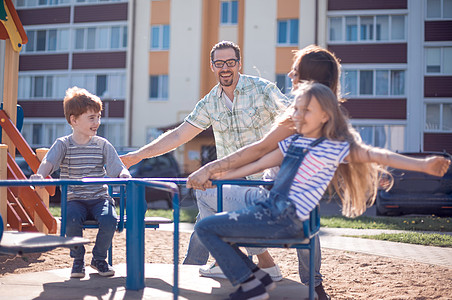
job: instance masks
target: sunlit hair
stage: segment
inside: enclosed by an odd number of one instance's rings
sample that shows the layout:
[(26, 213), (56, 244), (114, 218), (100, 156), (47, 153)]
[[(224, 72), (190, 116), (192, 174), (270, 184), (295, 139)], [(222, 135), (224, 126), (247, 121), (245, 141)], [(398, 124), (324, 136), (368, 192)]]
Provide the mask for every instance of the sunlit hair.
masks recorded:
[(63, 101), (64, 113), (65, 117), (69, 124), (71, 124), (70, 116), (78, 117), (83, 114), (89, 111), (92, 111), (96, 113), (102, 111), (102, 102), (99, 97), (90, 93), (85, 89), (84, 89), (75, 86), (66, 90), (66, 94)]
[[(340, 81), (341, 69), (339, 59), (334, 54), (327, 50), (316, 45), (311, 45), (302, 49), (293, 51), (294, 55), (293, 60), (293, 68), (297, 71), (300, 81), (301, 82), (295, 82), (291, 91), (295, 91), (300, 83), (304, 81), (313, 81), (321, 83), (329, 87), (341, 102), (345, 101), (341, 97)], [(290, 126), (291, 122), (289, 118), (292, 114), (293, 110), (293, 103), (286, 111), (285, 113), (278, 118), (278, 125)]]
[(356, 152), (358, 146), (362, 148), (369, 149), (369, 147), (363, 143), (357, 131), (352, 127), (337, 98), (333, 93), (331, 89), (322, 84), (311, 82), (305, 82), (300, 84), (296, 91), (294, 91), (294, 101), (297, 101), (302, 95), (308, 98), (308, 103), (315, 97), (322, 109), (329, 117), (328, 121), (322, 126), (322, 135), (330, 140), (341, 141), (347, 141), (350, 145), (350, 161), (344, 164), (340, 164), (332, 180), (330, 185), (341, 199), (342, 205), (342, 214), (348, 217), (355, 217), (364, 213), (367, 207), (373, 204), (375, 199), (379, 184), (380, 175), (389, 173), (376, 163), (355, 163)]
[(222, 41), (216, 44), (215, 44), (211, 50), (210, 55), (211, 61), (215, 60), (214, 59), (214, 54), (216, 50), (226, 49), (231, 48), (235, 51), (236, 58), (240, 60), (240, 49), (238, 45), (233, 42), (229, 41)]

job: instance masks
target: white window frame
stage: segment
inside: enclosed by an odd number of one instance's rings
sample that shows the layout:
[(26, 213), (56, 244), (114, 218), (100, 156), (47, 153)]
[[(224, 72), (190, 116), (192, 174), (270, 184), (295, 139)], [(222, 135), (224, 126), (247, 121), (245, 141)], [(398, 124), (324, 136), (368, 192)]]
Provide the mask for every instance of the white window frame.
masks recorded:
[[(372, 140), (370, 144), (373, 146), (382, 147), (394, 151), (402, 152), (406, 151), (407, 143), (406, 141), (407, 127), (406, 121), (402, 121), (392, 120), (391, 121), (385, 120), (357, 120), (351, 119), (352, 126), (360, 132), (356, 127), (370, 127), (372, 131)], [(387, 136), (385, 145), (376, 145), (375, 134), (376, 128), (381, 128), (382, 126), (388, 136)], [(403, 137), (397, 136), (393, 137), (392, 135), (397, 133), (390, 129), (398, 129), (403, 130)], [(397, 143), (402, 143), (403, 146), (393, 145)], [(365, 141), (366, 145), (369, 141)]]
[[(72, 28), (72, 41), (73, 45), (71, 48), (74, 53), (90, 51), (91, 52), (99, 51), (103, 52), (110, 51), (123, 51), (127, 50), (127, 35), (123, 35), (127, 32), (128, 28), (126, 23), (122, 22), (118, 23), (104, 23), (100, 26), (96, 26), (92, 24), (79, 26)], [(119, 27), (119, 47), (115, 48), (111, 48), (112, 36), (112, 29)], [(83, 30), (83, 47), (76, 49), (76, 40), (77, 36), (76, 34), (77, 30)], [(95, 30), (94, 43), (94, 48), (88, 48), (88, 32), (93, 29)], [(101, 30), (107, 30), (108, 32), (105, 42), (107, 47), (102, 47), (100, 43), (101, 40), (100, 35)], [(102, 37), (106, 37), (103, 34)]]
[[(150, 75), (149, 78), (149, 90), (148, 97), (149, 101), (155, 102), (156, 101), (167, 101), (169, 97), (169, 89), (170, 91), (169, 84), (169, 75), (167, 74), (161, 74), (159, 75)], [(151, 77), (157, 77), (158, 79), (158, 88), (157, 97), (155, 97), (151, 98), (151, 82), (150, 84)], [(167, 97), (164, 97), (163, 94), (164, 90), (163, 87), (164, 83), (163, 79), (166, 75), (167, 80), (167, 84), (168, 88), (166, 92), (167, 93)]]
[[(360, 11), (344, 13), (342, 12), (329, 12), (327, 20), (328, 44), (358, 43), (366, 43), (366, 44), (370, 43), (375, 44), (382, 43), (405, 42), (407, 41), (407, 32), (408, 34), (407, 25), (407, 20), (408, 10), (395, 10), (390, 14), (380, 14), (375, 11)], [(404, 16), (404, 39), (393, 39), (391, 35), (392, 29), (392, 16)], [(388, 40), (377, 40), (377, 16), (389, 16), (388, 27)], [(361, 17), (373, 17), (373, 28), (372, 39), (361, 40)], [(348, 17), (357, 17), (357, 40), (355, 41), (346, 39), (346, 25), (345, 18)], [(331, 28), (331, 18), (341, 18), (341, 34), (342, 40), (331, 40), (330, 32)]]
[(425, 20), (431, 21), (432, 20), (452, 20), (452, 16), (448, 17), (444, 17), (444, 11), (445, 13), (444, 6), (446, 0), (436, 0), (440, 2), (440, 14), (442, 14), (438, 17), (429, 17), (428, 14), (428, 2), (433, 0), (425, 0)]
[[(46, 27), (26, 26), (26, 32), (29, 37), (32, 31), (34, 38), (29, 40), (25, 47), (23, 54), (26, 55), (26, 54), (47, 53), (59, 53), (63, 52), (66, 53), (71, 49), (69, 44), (71, 32), (69, 26), (62, 26), (58, 28), (56, 27)], [(37, 32), (45, 30), (45, 50), (37, 50)], [(49, 38), (50, 31), (54, 30), (56, 31), (56, 43), (55, 50), (49, 50)], [(29, 50), (31, 46), (33, 46), (33, 50)], [(66, 33), (65, 38), (62, 34)], [(66, 44), (63, 40), (67, 40)]]
[[(452, 133), (452, 129), (448, 130), (444, 128), (443, 111), (444, 105), (452, 105), (452, 99), (448, 98), (437, 98), (433, 99), (425, 99), (424, 108), (424, 132), (429, 133)], [(433, 128), (433, 126), (427, 126), (427, 105), (431, 105), (431, 104), (435, 105), (439, 105), (440, 109), (439, 114), (439, 127), (437, 128)]]
[(279, 76), (284, 76), (284, 93), (280, 88), (281, 92), (282, 92), (287, 95), (291, 93), (292, 85), (292, 81), (290, 77), (289, 77), (287, 73), (285, 73), (279, 74), (279, 73), (275, 75), (276, 80), (275, 84), (277, 85), (277, 80)]
[[(239, 10), (238, 3), (239, 5), (238, 1), (234, 0), (229, 0), (225, 1), (221, 1), (220, 4), (220, 26), (227, 25), (237, 25), (238, 23)], [(223, 21), (223, 4), (226, 4), (227, 8), (227, 20), (225, 21)], [(237, 3), (236, 4), (236, 10), (237, 8), (236, 16), (237, 20), (235, 21), (232, 20), (233, 13), (233, 2)]]
[[(424, 72), (425, 76), (433, 76), (437, 75), (441, 76), (448, 75), (452, 75), (452, 67), (450, 72), (445, 72), (445, 70), (444, 63), (447, 62), (451, 63), (451, 61), (444, 58), (444, 48), (450, 48), (452, 51), (452, 44), (450, 43), (432, 43), (430, 44), (425, 46), (425, 57)], [(427, 64), (427, 55), (428, 49), (440, 49), (440, 71), (438, 72), (428, 72), (427, 69), (428, 65)]]
[[(407, 76), (408, 74), (406, 65), (364, 65), (366, 66), (355, 64), (344, 64), (341, 71), (343, 75), (341, 77), (341, 89), (344, 98), (352, 98), (357, 99), (361, 98), (365, 99), (374, 98), (405, 98), (407, 95)], [(388, 79), (388, 94), (386, 95), (377, 94), (376, 91), (377, 86), (376, 85), (376, 71), (388, 71), (390, 76), (392, 71), (405, 71), (404, 86), (404, 94), (392, 95), (391, 93), (392, 89), (391, 84), (391, 75)], [(360, 86), (360, 71), (373, 71), (372, 94), (363, 94), (361, 95), (359, 90)], [(346, 94), (345, 79), (345, 73), (348, 71), (357, 71), (357, 77), (356, 86), (357, 94)]]
[[(171, 35), (170, 31), (171, 29), (169, 24), (160, 24), (158, 25), (152, 25), (150, 29), (150, 50), (153, 51), (164, 51), (169, 50), (170, 46), (170, 35)], [(154, 46), (153, 45), (153, 33), (154, 29), (158, 29), (158, 45)], [(168, 31), (168, 46), (164, 46), (164, 42), (163, 44), (165, 38), (164, 34), (165, 32), (165, 28), (168, 28), (167, 33)]]
[[(71, 72), (70, 82), (70, 86), (78, 86), (86, 89), (90, 92), (98, 96), (102, 99), (125, 99), (126, 91), (126, 71), (123, 69), (99, 69), (95, 70), (75, 71)], [(106, 89), (103, 95), (97, 95), (96, 90), (97, 88), (97, 76), (104, 76), (105, 74), (106, 78)], [(117, 78), (119, 75), (119, 79)]]
[[(299, 40), (299, 36), (300, 28), (299, 30), (300, 23), (298, 18), (294, 18), (290, 19), (281, 19), (277, 20), (277, 37), (276, 41), (278, 47), (293, 46), (298, 46)], [(290, 24), (292, 20), (298, 20), (297, 33), (297, 38), (296, 42), (292, 42), (290, 41), (291, 33), (291, 28)], [(281, 23), (286, 23), (286, 27), (287, 29), (286, 31), (285, 42), (280, 42), (279, 29), (279, 27)]]

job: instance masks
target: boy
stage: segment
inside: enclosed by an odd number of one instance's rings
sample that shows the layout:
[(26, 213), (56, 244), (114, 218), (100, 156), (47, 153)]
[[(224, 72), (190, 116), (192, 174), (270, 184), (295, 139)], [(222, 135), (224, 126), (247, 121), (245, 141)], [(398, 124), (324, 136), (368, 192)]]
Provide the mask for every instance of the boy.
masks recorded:
[[(71, 135), (59, 138), (54, 143), (44, 158), (36, 174), (32, 175), (30, 179), (43, 179), (60, 167), (60, 179), (80, 179), (88, 177), (101, 178), (105, 176), (127, 178), (131, 177), (129, 172), (119, 158), (113, 146), (105, 139), (96, 135), (100, 123), (102, 103), (98, 97), (81, 88), (74, 87), (67, 90), (63, 103), (65, 116), (73, 131)], [(86, 185), (84, 186), (68, 186), (67, 202), (67, 223), (66, 228), (67, 236), (82, 236), (83, 222), (89, 218), (93, 218), (99, 222), (99, 228), (94, 248), (91, 266), (98, 271), (101, 276), (113, 276), (116, 271), (105, 261), (117, 224), (117, 217), (114, 205), (114, 200), (109, 196), (107, 185)], [(74, 260), (71, 274), (71, 278), (83, 278), (85, 274), (85, 265), (84, 261), (85, 247), (81, 246), (70, 250), (70, 255)]]

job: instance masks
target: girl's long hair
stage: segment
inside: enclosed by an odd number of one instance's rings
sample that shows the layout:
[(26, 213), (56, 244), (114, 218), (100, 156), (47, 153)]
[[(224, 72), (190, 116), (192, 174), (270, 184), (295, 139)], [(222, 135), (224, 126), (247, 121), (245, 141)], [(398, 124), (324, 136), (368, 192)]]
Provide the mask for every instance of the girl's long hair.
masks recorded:
[(295, 92), (295, 99), (302, 94), (307, 96), (308, 99), (315, 97), (322, 108), (328, 115), (329, 119), (323, 126), (322, 131), (322, 135), (328, 139), (338, 141), (347, 141), (350, 145), (350, 157), (349, 162), (340, 164), (336, 171), (329, 188), (330, 194), (334, 190), (340, 198), (342, 203), (342, 214), (348, 217), (355, 217), (363, 214), (368, 206), (370, 206), (374, 203), (379, 185), (380, 174), (388, 172), (380, 166), (374, 163), (359, 163), (355, 162), (357, 147), (368, 148), (368, 146), (364, 145), (358, 133), (350, 124), (347, 116), (337, 98), (327, 86), (317, 83), (309, 82), (307, 83), (301, 83)]

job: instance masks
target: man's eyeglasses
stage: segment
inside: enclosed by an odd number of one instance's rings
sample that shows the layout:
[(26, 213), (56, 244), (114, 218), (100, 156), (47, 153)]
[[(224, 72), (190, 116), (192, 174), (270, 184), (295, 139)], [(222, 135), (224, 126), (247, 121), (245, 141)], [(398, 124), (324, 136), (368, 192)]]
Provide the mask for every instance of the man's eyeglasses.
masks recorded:
[(223, 68), (224, 64), (226, 64), (228, 68), (229, 67), (235, 67), (237, 63), (238, 61), (239, 63), (239, 59), (229, 59), (225, 61), (224, 60), (220, 60), (212, 61), (213, 65), (217, 68)]

